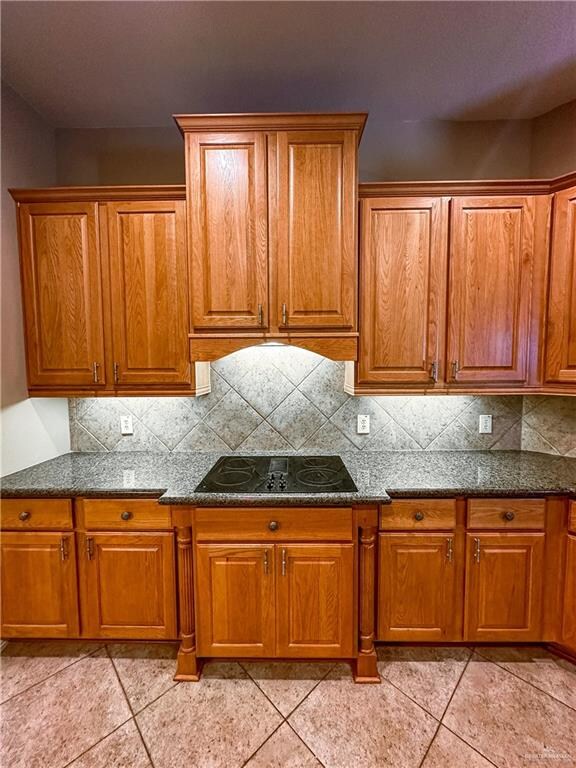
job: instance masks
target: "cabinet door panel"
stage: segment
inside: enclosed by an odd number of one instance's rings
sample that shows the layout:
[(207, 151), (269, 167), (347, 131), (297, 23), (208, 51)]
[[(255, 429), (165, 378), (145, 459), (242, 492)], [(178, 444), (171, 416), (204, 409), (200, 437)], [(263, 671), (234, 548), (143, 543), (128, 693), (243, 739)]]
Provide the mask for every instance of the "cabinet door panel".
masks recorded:
[(277, 321), (282, 330), (288, 327), (347, 328), (353, 330), (356, 324), (356, 177), (356, 135), (350, 131), (293, 131), (278, 133), (277, 264)]
[(278, 544), (276, 549), (277, 597), (277, 655), (281, 657), (351, 657), (354, 652), (354, 569), (354, 545), (295, 545), (285, 546)]
[(358, 382), (365, 382), (434, 384), (433, 363), (436, 368), (436, 378), (442, 376), (445, 311), (447, 245), (448, 200), (440, 198), (380, 198), (362, 200), (361, 267), (361, 331)]
[(486, 198), (457, 198), (453, 201), (451, 236), (448, 349), (449, 379), (455, 382), (511, 382), (524, 383), (528, 376), (528, 361), (530, 338), (530, 315), (536, 259), (543, 258), (541, 238), (536, 236), (536, 206), (549, 204), (548, 198), (539, 199), (534, 197)]
[(15, 637), (35, 637), (50, 638), (77, 637), (79, 632), (74, 534), (22, 532), (2, 533), (1, 550), (1, 634), (2, 638)]
[(484, 533), (477, 536), (467, 534), (466, 598), (465, 603), (465, 639), (484, 641), (541, 641), (543, 565), (545, 533), (529, 534)]
[(576, 536), (570, 534), (567, 538), (566, 563), (564, 594), (563, 627), (562, 625), (562, 644), (566, 646), (576, 653)]
[(563, 382), (576, 384), (576, 186), (555, 195), (552, 250), (550, 272), (548, 321), (546, 351), (546, 380), (552, 382)]
[(198, 544), (196, 548), (196, 575), (198, 656), (273, 656), (275, 647), (274, 567), (273, 546), (232, 544), (227, 546)]
[(20, 229), (24, 308), (26, 331), (29, 386), (84, 386), (93, 388), (104, 383), (104, 342), (101, 276), (97, 226), (97, 207), (91, 203), (38, 203), (20, 205)]
[(190, 368), (188, 344), (188, 293), (185, 208), (184, 201), (111, 203), (107, 205), (109, 234), (109, 254), (114, 360), (117, 365), (116, 384), (190, 384)]
[(175, 598), (174, 542), (172, 533), (96, 533), (81, 536), (81, 574), (83, 635), (89, 637), (140, 639), (172, 639), (176, 637)]
[(254, 328), (267, 326), (268, 266), (268, 248), (266, 138), (264, 133), (244, 132), (236, 134), (187, 134), (187, 177), (190, 229), (189, 233), (192, 264), (192, 308), (194, 328)]
[(378, 639), (394, 641), (418, 641), (461, 640), (461, 609), (462, 595), (457, 578), (457, 563), (460, 557), (454, 534), (431, 534), (427, 533), (389, 534), (379, 535)]

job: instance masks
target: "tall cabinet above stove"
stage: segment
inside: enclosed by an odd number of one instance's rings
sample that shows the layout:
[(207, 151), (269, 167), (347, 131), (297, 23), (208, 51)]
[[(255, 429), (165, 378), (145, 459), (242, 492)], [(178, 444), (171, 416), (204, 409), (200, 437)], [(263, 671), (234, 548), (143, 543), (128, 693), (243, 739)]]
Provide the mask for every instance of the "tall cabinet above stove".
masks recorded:
[(193, 360), (210, 360), (267, 338), (302, 346), (336, 359), (357, 359), (357, 149), (367, 114), (339, 114), (284, 114), (180, 115), (174, 117), (185, 138), (189, 252), (191, 283), (191, 351)]

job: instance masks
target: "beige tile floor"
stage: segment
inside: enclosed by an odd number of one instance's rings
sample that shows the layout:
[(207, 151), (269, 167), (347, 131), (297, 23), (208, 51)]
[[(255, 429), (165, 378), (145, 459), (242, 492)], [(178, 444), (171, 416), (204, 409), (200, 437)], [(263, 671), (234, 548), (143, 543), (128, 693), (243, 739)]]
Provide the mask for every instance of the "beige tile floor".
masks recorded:
[(383, 647), (378, 650), (382, 684), (355, 686), (345, 664), (213, 663), (206, 666), (201, 683), (173, 683), (176, 647), (170, 644), (14, 643), (7, 644), (1, 658), (0, 735), (0, 765), (4, 768), (270, 768), (520, 768), (576, 768), (576, 667), (537, 648), (443, 648)]

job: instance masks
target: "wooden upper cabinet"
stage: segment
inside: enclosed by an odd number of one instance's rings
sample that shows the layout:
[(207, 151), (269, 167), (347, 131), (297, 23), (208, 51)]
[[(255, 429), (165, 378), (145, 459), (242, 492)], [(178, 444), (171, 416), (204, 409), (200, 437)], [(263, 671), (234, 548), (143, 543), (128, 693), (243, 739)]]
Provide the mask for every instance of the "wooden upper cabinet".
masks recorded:
[(114, 383), (118, 386), (127, 385), (167, 384), (184, 385), (191, 382), (188, 341), (188, 293), (186, 239), (186, 214), (184, 201), (142, 202), (107, 203), (108, 245), (113, 353), (112, 351)]
[(28, 380), (29, 387), (96, 387), (105, 383), (104, 335), (102, 301), (102, 286), (99, 251), (97, 208), (95, 203), (57, 202), (19, 204), (23, 295), (27, 348)]
[(251, 329), (265, 327), (268, 321), (268, 223), (266, 135), (258, 132), (212, 133), (191, 133), (186, 135), (186, 163), (191, 264), (192, 306), (192, 324), (194, 329)]
[(353, 131), (294, 131), (277, 133), (277, 255), (277, 314), (276, 321), (281, 330), (292, 328), (318, 328), (355, 330), (356, 324), (356, 293), (357, 287), (356, 248), (357, 134)]
[(455, 383), (511, 383), (522, 384), (527, 381), (531, 338), (531, 311), (536, 308), (534, 295), (544, 287), (534, 284), (538, 268), (546, 257), (546, 232), (540, 224), (547, 219), (541, 213), (551, 205), (549, 196), (455, 198), (452, 204), (447, 371), (448, 381)]
[(545, 377), (547, 382), (555, 382), (576, 384), (576, 187), (572, 187), (555, 195), (554, 204), (553, 234), (550, 273)]
[(444, 375), (444, 337), (445, 331), (448, 207), (448, 198), (367, 198), (361, 202), (361, 224), (360, 345), (358, 375), (358, 383), (411, 384), (431, 386)]

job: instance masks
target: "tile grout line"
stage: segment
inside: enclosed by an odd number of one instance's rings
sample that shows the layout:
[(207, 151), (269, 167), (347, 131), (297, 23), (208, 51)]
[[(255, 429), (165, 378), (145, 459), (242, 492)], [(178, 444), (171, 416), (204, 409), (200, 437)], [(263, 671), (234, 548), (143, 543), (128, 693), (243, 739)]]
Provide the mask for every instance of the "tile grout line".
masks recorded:
[(74, 665), (96, 654), (106, 646), (102, 645), (100, 647), (67, 664), (44, 678), (33, 683), (27, 687), (9, 697), (1, 702), (0, 703), (0, 707), (22, 694), (43, 683)]
[(286, 724), (292, 731), (318, 762), (320, 764), (321, 768), (325, 768), (325, 766), (318, 756), (311, 747), (311, 746), (307, 744), (300, 734), (299, 734), (288, 720), (286, 720)]
[(135, 719), (131, 717), (121, 723), (111, 731), (95, 742), (86, 749), (78, 754), (70, 761), (63, 766), (63, 768), (69, 768), (69, 766), (73, 766), (74, 762), (75, 762), (81, 758), (105, 740), (110, 736), (115, 733), (123, 727), (128, 723)]
[(438, 723), (437, 727), (434, 733), (419, 765), (418, 768), (422, 768), (425, 762), (431, 748), (436, 738), (442, 724), (443, 719), (458, 688), (473, 655), (473, 651), (471, 651), (469, 656), (449, 698), (440, 719), (435, 718)]
[(510, 674), (517, 679), (526, 684), (560, 704), (576, 712), (576, 706), (568, 704), (547, 691), (541, 688), (532, 682), (527, 680), (504, 666), (500, 663), (486, 656), (475, 648), (473, 653), (477, 653), (483, 659), (493, 664), (504, 671)]
[(446, 715), (451, 702), (458, 689), (466, 670), (472, 661), (474, 656), (474, 646), (471, 646), (471, 654), (465, 668), (462, 673), (446, 707), (441, 720), (441, 726), (445, 728), (462, 741), (475, 752), (496, 768), (501, 768), (483, 753), (473, 745), (468, 742), (463, 736), (457, 733), (444, 723), (444, 719)]
[(147, 744), (144, 739), (140, 728), (135, 716), (134, 711), (119, 674), (113, 659), (110, 653), (107, 645), (105, 645), (106, 654), (111, 663), (113, 669), (115, 673), (129, 709), (132, 715), (132, 719), (139, 735), (142, 744), (148, 757), (151, 766), (154, 768), (154, 763)]

